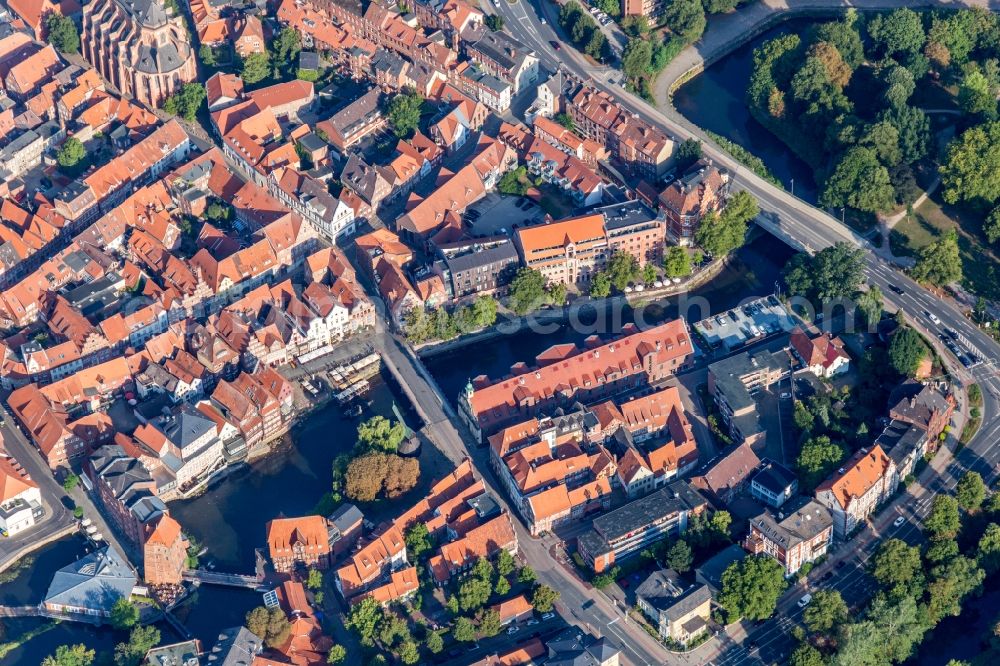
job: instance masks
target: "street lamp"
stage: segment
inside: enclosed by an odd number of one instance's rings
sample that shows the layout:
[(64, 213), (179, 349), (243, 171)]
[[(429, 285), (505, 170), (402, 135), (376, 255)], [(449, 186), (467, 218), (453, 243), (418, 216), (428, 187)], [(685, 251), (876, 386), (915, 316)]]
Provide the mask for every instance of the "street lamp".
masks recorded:
[(794, 198), (794, 178), (791, 178), (791, 194)]

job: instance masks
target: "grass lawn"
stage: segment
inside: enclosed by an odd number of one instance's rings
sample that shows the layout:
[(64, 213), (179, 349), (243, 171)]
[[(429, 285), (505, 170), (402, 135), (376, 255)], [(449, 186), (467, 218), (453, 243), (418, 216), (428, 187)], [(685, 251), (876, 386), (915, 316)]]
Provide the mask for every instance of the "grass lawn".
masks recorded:
[(538, 205), (555, 220), (559, 220), (570, 216), (577, 207), (576, 203), (573, 200), (551, 185), (546, 183), (538, 187), (542, 195)]
[(891, 234), (890, 241), (893, 253), (899, 256), (917, 256), (919, 250), (930, 243), (946, 230), (955, 228), (958, 232), (964, 279), (967, 286), (976, 293), (992, 299), (1000, 296), (1000, 287), (997, 283), (995, 270), (998, 259), (980, 238), (982, 220), (969, 211), (956, 208), (942, 203), (936, 194), (915, 210), (915, 216), (906, 217), (895, 226)]

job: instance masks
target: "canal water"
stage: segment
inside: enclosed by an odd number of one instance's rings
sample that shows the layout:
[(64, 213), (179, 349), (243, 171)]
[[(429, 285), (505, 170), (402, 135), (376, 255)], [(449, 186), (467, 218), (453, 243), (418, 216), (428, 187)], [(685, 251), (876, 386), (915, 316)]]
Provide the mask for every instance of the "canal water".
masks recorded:
[(801, 33), (814, 19), (796, 19), (781, 24), (767, 31), (710, 66), (702, 73), (675, 91), (673, 101), (676, 108), (693, 123), (723, 136), (742, 146), (761, 159), (787, 189), (791, 189), (794, 178), (794, 194), (811, 203), (817, 200), (817, 188), (811, 168), (751, 116), (745, 98), (753, 67), (753, 51), (766, 41), (789, 33)]
[(744, 301), (774, 293), (775, 285), (785, 264), (794, 253), (789, 247), (769, 234), (755, 230), (755, 235), (749, 243), (735, 252), (726, 268), (707, 284), (689, 293), (650, 303), (634, 309), (626, 308), (616, 322), (611, 316), (587, 319), (581, 318), (582, 326), (561, 325), (544, 334), (529, 330), (488, 340), (424, 359), (426, 365), (447, 397), (455, 400), (470, 379), (481, 373), (496, 380), (508, 374), (511, 365), (524, 360), (530, 365), (537, 354), (553, 345), (569, 342), (579, 343), (593, 333), (609, 338), (619, 333), (622, 325), (632, 322), (649, 325), (684, 315), (690, 323), (731, 308)]

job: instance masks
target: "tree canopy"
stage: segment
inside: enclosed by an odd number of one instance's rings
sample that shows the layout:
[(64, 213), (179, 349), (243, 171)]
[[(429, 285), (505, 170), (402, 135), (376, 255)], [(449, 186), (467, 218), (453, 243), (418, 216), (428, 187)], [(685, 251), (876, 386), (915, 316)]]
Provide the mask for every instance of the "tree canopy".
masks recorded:
[(960, 479), (956, 487), (956, 498), (958, 503), (961, 508), (967, 511), (976, 511), (981, 507), (986, 496), (986, 487), (982, 477), (978, 472), (972, 471), (966, 471)]
[(762, 555), (746, 556), (742, 561), (731, 564), (723, 574), (721, 581), (721, 591), (718, 598), (719, 605), (726, 610), (730, 622), (740, 618), (751, 620), (765, 619), (773, 615), (778, 599), (786, 587), (783, 568), (774, 558)]
[(855, 147), (845, 152), (828, 179), (820, 199), (823, 205), (834, 207), (849, 206), (863, 211), (876, 212), (890, 210), (895, 204), (895, 197), (888, 170), (879, 160), (877, 152), (873, 148)]
[(972, 126), (949, 144), (945, 161), (939, 168), (945, 201), (952, 204), (962, 201), (981, 199), (991, 203), (996, 202), (1000, 196), (1000, 120)]
[(695, 233), (695, 242), (711, 255), (721, 257), (742, 246), (745, 240), (749, 222), (759, 214), (758, 204), (748, 192), (740, 191), (731, 196), (724, 210), (720, 213), (710, 212), (703, 217)]
[(348, 465), (346, 470), (344, 492), (351, 499), (364, 502), (374, 501), (381, 493), (390, 498), (397, 497), (415, 486), (419, 478), (419, 461), (413, 458), (406, 458), (397, 455), (378, 452), (372, 452), (354, 458)]
[(824, 302), (840, 298), (849, 298), (857, 292), (862, 284), (864, 273), (864, 251), (844, 243), (838, 243), (821, 250), (812, 256), (805, 253), (800, 253), (792, 257), (785, 269), (785, 281), (791, 293), (805, 296)]
[(41, 663), (41, 666), (89, 666), (94, 662), (95, 656), (95, 650), (89, 649), (83, 644), (75, 644), (73, 645), (61, 645), (57, 647), (54, 654), (46, 656)]
[(803, 444), (796, 463), (803, 489), (813, 489), (835, 469), (845, 457), (845, 451), (839, 443), (833, 442), (826, 434), (806, 440)]
[(911, 377), (915, 376), (922, 362), (929, 355), (929, 350), (918, 332), (907, 326), (902, 326), (893, 334), (889, 347), (889, 358), (893, 368), (902, 375)]
[(916, 280), (942, 286), (961, 280), (962, 276), (962, 266), (957, 233), (954, 229), (949, 229), (938, 238), (920, 250), (918, 260), (912, 271), (912, 275)]
[(50, 12), (45, 21), (48, 42), (54, 46), (61, 54), (75, 54), (79, 52), (80, 42), (78, 31), (73, 20), (56, 12)]
[(89, 161), (86, 148), (77, 138), (71, 136), (67, 138), (57, 152), (57, 160), (60, 170), (67, 175), (73, 177), (80, 175), (89, 165)]
[(387, 114), (388, 121), (394, 132), (398, 137), (403, 139), (411, 137), (419, 126), (423, 97), (414, 90), (406, 90), (395, 95), (388, 103)]
[(265, 51), (264, 53), (253, 53), (241, 59), (240, 68), (240, 73), (244, 83), (248, 85), (252, 85), (262, 81), (270, 75), (270, 60), (268, 55)]
[(395, 453), (406, 436), (406, 427), (401, 421), (392, 421), (380, 415), (376, 415), (361, 423), (357, 429), (357, 444), (363, 451), (379, 451), (387, 453)]
[(548, 302), (547, 294), (545, 289), (546, 281), (540, 271), (525, 267), (519, 269), (510, 286), (509, 295), (509, 303), (512, 310), (519, 315), (524, 315), (540, 307)]
[(206, 96), (206, 91), (202, 84), (196, 82), (194, 83), (187, 83), (183, 85), (180, 91), (166, 99), (163, 106), (163, 110), (172, 115), (179, 115), (189, 122), (194, 120), (199, 109)]

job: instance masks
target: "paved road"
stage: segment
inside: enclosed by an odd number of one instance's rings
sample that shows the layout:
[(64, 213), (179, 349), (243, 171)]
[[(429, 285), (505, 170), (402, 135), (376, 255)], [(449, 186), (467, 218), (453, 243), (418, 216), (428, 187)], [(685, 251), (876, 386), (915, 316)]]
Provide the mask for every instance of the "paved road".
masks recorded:
[(39, 485), (46, 508), (50, 512), (51, 518), (43, 523), (43, 531), (29, 531), (24, 538), (33, 542), (42, 540), (43, 535), (51, 535), (54, 531), (61, 530), (75, 521), (71, 511), (67, 509), (64, 500), (68, 497), (78, 506), (83, 507), (85, 517), (90, 519), (109, 543), (116, 547), (121, 554), (133, 562), (138, 562), (137, 554), (123, 546), (80, 483), (68, 494), (56, 479), (34, 445), (30, 443), (25, 435), (16, 424), (16, 419), (4, 408), (0, 408), (0, 412), (4, 417), (4, 425), (0, 427), (0, 434), (7, 450), (25, 469)]
[(30, 529), (11, 538), (0, 538), (0, 570), (32, 550), (31, 545), (37, 543), (45, 543), (55, 535), (65, 531), (74, 524), (75, 520), (71, 512), (63, 503), (66, 493), (62, 487), (55, 479), (35, 448), (23, 436), (14, 424), (13, 418), (4, 410), (0, 409), (0, 415), (4, 415), (4, 425), (0, 427), (0, 435), (3, 441), (3, 447), (24, 469), (39, 486), (45, 513), (40, 522)]

